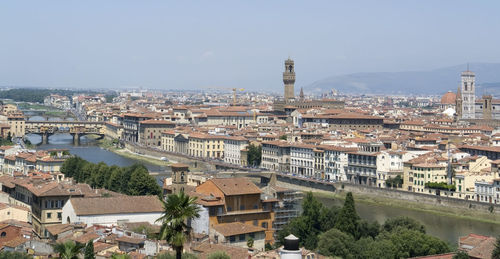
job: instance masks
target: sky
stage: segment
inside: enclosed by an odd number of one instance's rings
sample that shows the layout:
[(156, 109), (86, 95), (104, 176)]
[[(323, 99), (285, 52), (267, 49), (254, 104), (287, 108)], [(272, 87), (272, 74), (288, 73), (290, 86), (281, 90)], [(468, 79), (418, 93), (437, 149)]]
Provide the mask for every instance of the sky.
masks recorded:
[(423, 0), (393, 1), (295, 1), (291, 0), (239, 1), (156, 1), (98, 0), (74, 1), (70, 0), (34, 1), (0, 1), (0, 86), (30, 86), (64, 88), (127, 88), (136, 87), (160, 89), (202, 89), (212, 87), (281, 92), (283, 87), (282, 76), (284, 60), (290, 57), (295, 60), (296, 89), (330, 76), (360, 72), (387, 72), (427, 70), (470, 62), (500, 62), (500, 1)]

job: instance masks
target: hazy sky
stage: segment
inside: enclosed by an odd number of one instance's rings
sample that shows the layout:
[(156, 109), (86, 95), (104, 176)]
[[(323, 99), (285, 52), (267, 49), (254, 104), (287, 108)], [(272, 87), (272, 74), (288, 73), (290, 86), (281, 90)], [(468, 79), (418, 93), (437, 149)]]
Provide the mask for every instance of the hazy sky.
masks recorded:
[(0, 2), (0, 85), (93, 88), (115, 88), (141, 86), (147, 88), (193, 89), (212, 86), (227, 87), (242, 87), (248, 89), (282, 91), (283, 60), (290, 56), (296, 61), (297, 88), (332, 75), (361, 72), (420, 70), (431, 69), (470, 62), (500, 62), (500, 1), (426, 1), (422, 0), (406, 1), (289, 1), (266, 0), (262, 1), (151, 1), (100, 0), (94, 1), (28, 1), (17, 0)]

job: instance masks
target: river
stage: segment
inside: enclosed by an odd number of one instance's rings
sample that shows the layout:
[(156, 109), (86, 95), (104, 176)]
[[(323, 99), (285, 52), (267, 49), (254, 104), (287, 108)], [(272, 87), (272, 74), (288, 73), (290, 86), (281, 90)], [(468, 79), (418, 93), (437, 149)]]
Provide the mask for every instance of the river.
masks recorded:
[[(361, 218), (371, 221), (375, 220), (382, 224), (388, 218), (400, 216), (407, 216), (416, 219), (425, 225), (428, 233), (444, 240), (452, 244), (457, 244), (458, 237), (473, 233), (484, 235), (497, 236), (500, 232), (500, 225), (478, 221), (434, 214), (421, 211), (410, 210), (402, 208), (362, 203), (356, 203), (356, 209)], [(129, 166), (138, 162), (144, 164), (150, 171), (159, 172), (166, 172), (170, 169), (164, 167), (120, 156), (110, 151), (100, 148), (94, 140), (82, 136), (80, 146), (72, 146), (72, 136), (68, 134), (55, 134), (49, 137), (49, 144), (40, 145), (36, 148), (43, 149), (52, 149), (56, 148), (67, 149), (73, 154), (81, 157), (93, 163), (104, 162), (110, 165)], [(325, 206), (342, 205), (342, 201), (328, 198), (318, 198)], [(34, 144), (41, 143), (41, 137), (37, 135), (28, 135), (28, 139)], [(158, 176), (157, 181), (161, 185), (161, 178), (164, 176)]]

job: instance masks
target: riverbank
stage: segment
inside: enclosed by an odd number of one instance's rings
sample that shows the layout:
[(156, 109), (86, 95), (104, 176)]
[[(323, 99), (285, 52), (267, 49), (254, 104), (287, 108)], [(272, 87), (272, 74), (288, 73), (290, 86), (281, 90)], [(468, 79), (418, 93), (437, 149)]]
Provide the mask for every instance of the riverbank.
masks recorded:
[[(472, 209), (466, 210), (461, 210), (454, 208), (443, 206), (435, 206), (417, 202), (409, 202), (406, 200), (391, 199), (372, 195), (368, 195), (357, 193), (353, 193), (356, 202), (378, 206), (384, 206), (428, 213), (438, 216), (443, 216), (461, 219), (477, 221), (487, 223), (500, 225), (500, 215), (497, 213), (486, 213)], [(319, 198), (344, 200), (347, 192), (340, 192), (312, 191), (314, 196)]]
[(142, 162), (145, 162), (159, 166), (164, 166), (166, 167), (171, 165), (173, 163), (165, 161), (164, 161), (159, 158), (147, 155), (143, 155), (134, 153), (124, 148), (118, 148), (114, 145), (113, 144), (111, 140), (106, 139), (102, 139), (98, 141), (97, 142), (99, 147), (103, 148), (114, 153), (123, 157), (135, 160)]

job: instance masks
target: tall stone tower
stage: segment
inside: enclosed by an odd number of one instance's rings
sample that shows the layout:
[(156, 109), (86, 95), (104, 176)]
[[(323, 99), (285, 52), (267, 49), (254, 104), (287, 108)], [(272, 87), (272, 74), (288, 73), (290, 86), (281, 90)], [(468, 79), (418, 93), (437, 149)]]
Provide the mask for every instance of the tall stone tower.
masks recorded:
[(187, 185), (187, 179), (188, 175), (187, 174), (189, 170), (188, 169), (188, 165), (177, 163), (171, 165), (172, 173), (172, 193), (176, 194), (177, 193), (182, 192), (180, 191), (184, 192)]
[(295, 76), (294, 65), (294, 61), (289, 58), (285, 61), (285, 72), (283, 72), (284, 92), (284, 96), (285, 102), (290, 102), (294, 100), (294, 90)]
[(456, 109), (457, 119), (462, 119), (463, 108), (462, 103), (463, 102), (462, 97), (461, 90), (461, 86), (459, 86), (457, 90), (456, 99)]
[(475, 119), (475, 74), (471, 71), (468, 70), (461, 73), (461, 85), (462, 107), (462, 119)]

